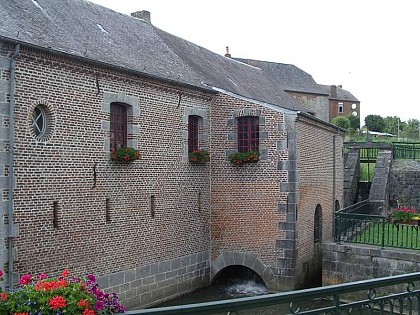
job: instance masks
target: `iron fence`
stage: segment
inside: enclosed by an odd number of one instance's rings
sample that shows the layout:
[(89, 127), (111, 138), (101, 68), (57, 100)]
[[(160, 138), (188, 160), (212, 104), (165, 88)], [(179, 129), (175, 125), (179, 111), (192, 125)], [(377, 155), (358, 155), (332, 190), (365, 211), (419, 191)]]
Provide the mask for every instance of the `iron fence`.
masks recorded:
[[(361, 281), (308, 289), (241, 298), (203, 303), (128, 311), (127, 315), (158, 315), (181, 314), (233, 314), (310, 314), (333, 314), (420, 314), (419, 300), (420, 296), (420, 272), (415, 273)], [(272, 312), (265, 312), (263, 308), (274, 306), (284, 306)]]
[(349, 207), (342, 209), (334, 213), (334, 238), (336, 242), (346, 242), (373, 245), (377, 245), (381, 247), (392, 247), (410, 249), (420, 249), (420, 230), (419, 221), (413, 221), (406, 224), (397, 223), (388, 221), (385, 216), (368, 214), (369, 204), (367, 200), (365, 200)]
[(420, 159), (420, 143), (393, 143), (393, 158), (396, 159), (411, 159), (415, 160)]

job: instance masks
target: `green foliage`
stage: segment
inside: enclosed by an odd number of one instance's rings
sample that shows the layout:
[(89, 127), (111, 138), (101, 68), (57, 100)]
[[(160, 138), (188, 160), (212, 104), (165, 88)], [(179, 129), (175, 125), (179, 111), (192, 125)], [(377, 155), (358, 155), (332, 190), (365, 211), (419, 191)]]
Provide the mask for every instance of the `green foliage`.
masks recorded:
[(234, 165), (239, 166), (245, 164), (243, 163), (248, 163), (257, 162), (259, 157), (259, 152), (257, 151), (251, 151), (247, 152), (238, 152), (230, 155), (229, 158), (230, 162)]
[(352, 115), (347, 116), (348, 119), (350, 124), (350, 128), (351, 128), (355, 130), (359, 129), (360, 127), (360, 117), (358, 116)]
[(384, 120), (381, 116), (377, 115), (369, 115), (365, 117), (365, 124), (368, 129), (368, 130), (378, 132), (384, 132), (385, 128), (385, 124)]
[(419, 131), (420, 125), (420, 121), (416, 119), (409, 119), (404, 127), (402, 132), (401, 135), (403, 138), (410, 139), (416, 139), (420, 140), (420, 135)]
[(400, 118), (396, 116), (388, 116), (384, 118), (385, 128), (384, 127), (384, 132), (392, 134), (397, 136), (399, 134), (398, 132), (398, 128), (402, 129), (402, 125), (400, 121)]
[(121, 147), (115, 150), (114, 148), (111, 152), (111, 159), (114, 160), (120, 161), (129, 162), (140, 159), (140, 155), (139, 151), (133, 148), (129, 147)]
[(418, 215), (415, 211), (414, 209), (410, 209), (406, 207), (404, 208), (398, 208), (388, 213), (388, 219), (392, 222), (398, 222), (402, 221), (409, 222), (413, 220)]
[(373, 177), (374, 177), (375, 163), (360, 163), (360, 181), (369, 182), (370, 182)]
[(199, 150), (194, 150), (193, 152), (189, 153), (189, 158), (190, 162), (201, 163), (208, 162), (210, 159), (209, 153), (207, 150), (201, 149), (197, 149)]
[(348, 118), (344, 116), (338, 116), (334, 118), (333, 118), (331, 122), (334, 125), (342, 128), (348, 130), (350, 127), (350, 122)]

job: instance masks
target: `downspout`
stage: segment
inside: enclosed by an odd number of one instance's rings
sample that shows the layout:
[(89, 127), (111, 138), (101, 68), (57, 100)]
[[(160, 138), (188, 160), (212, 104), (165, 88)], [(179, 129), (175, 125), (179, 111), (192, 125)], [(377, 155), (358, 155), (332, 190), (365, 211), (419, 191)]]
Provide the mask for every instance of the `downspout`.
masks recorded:
[(13, 209), (14, 187), (14, 148), (15, 144), (14, 141), (15, 123), (14, 118), (15, 96), (15, 81), (16, 59), (19, 53), (20, 49), (20, 44), (16, 44), (14, 53), (11, 57), (10, 62), (10, 109), (9, 114), (10, 118), (9, 133), (9, 165), (8, 188), (8, 257), (8, 285), (11, 290), (13, 287), (13, 271), (14, 267), (13, 246), (13, 241), (15, 233), (15, 229), (14, 225), (13, 216), (14, 211)]
[[(335, 204), (336, 196), (336, 140), (337, 134), (334, 134), (333, 137), (333, 177), (332, 202), (332, 211), (333, 215), (332, 226), (333, 230), (332, 233), (334, 240), (335, 238), (335, 216), (336, 208)], [(338, 134), (338, 129), (337, 132)]]

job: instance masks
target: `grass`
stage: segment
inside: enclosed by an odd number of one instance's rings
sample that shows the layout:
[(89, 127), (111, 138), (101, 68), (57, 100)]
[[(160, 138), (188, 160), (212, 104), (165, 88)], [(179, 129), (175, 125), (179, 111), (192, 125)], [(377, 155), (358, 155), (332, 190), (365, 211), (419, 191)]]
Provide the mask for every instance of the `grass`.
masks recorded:
[(364, 181), (371, 182), (371, 179), (374, 177), (375, 163), (360, 163), (360, 181)]
[(351, 242), (358, 243), (369, 244), (374, 245), (378, 245), (382, 246), (382, 232), (384, 232), (384, 246), (389, 247), (394, 247), (416, 249), (420, 249), (420, 227), (416, 225), (400, 224), (388, 223), (384, 223), (384, 231), (382, 228), (382, 223), (374, 223), (365, 226), (361, 233), (352, 238)]

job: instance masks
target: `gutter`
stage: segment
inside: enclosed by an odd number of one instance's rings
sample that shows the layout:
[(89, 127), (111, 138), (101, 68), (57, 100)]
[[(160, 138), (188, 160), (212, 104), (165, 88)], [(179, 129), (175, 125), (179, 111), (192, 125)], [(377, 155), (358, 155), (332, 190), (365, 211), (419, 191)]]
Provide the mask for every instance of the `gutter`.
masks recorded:
[(13, 271), (14, 267), (13, 242), (15, 235), (15, 229), (13, 217), (14, 211), (13, 205), (14, 191), (14, 145), (15, 147), (14, 139), (15, 123), (14, 118), (15, 96), (15, 82), (16, 60), (19, 54), (20, 48), (20, 44), (16, 44), (14, 53), (11, 57), (10, 62), (10, 109), (9, 114), (10, 118), (9, 133), (9, 165), (8, 188), (8, 237), (8, 285), (11, 290), (13, 287)]

